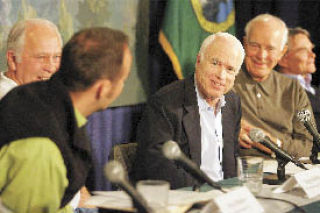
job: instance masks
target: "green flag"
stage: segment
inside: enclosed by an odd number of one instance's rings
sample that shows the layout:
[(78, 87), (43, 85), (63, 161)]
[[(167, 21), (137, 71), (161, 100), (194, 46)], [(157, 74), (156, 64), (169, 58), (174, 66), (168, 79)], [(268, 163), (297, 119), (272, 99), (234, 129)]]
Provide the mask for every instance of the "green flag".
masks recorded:
[(235, 26), (234, 28), (235, 18), (234, 5), (232, 0), (168, 0), (167, 2), (165, 14), (162, 27), (159, 34), (159, 41), (162, 47), (171, 60), (174, 70), (178, 78), (182, 79), (187, 76), (193, 74), (197, 55), (203, 40), (209, 35), (220, 31), (224, 31), (233, 34), (235, 33)]

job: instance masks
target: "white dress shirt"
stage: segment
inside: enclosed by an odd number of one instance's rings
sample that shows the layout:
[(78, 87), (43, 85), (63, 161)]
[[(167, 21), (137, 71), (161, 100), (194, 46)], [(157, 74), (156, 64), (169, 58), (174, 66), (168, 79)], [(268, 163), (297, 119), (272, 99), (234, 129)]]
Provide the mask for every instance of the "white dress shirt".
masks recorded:
[(290, 74), (282, 73), (285, 75), (291, 78), (296, 79), (297, 79), (302, 87), (307, 91), (314, 95), (315, 95), (315, 90), (312, 86), (311, 83), (312, 79), (312, 75), (311, 74), (307, 74), (305, 79), (302, 75)]
[(201, 163), (200, 168), (214, 181), (219, 181), (223, 179), (222, 162), (223, 145), (222, 130), (222, 118), (221, 109), (225, 104), (225, 100), (224, 96), (221, 97), (217, 105), (217, 109), (209, 105), (204, 98), (202, 98), (195, 83), (196, 92), (197, 96), (200, 117), (201, 137)]
[(17, 86), (17, 83), (11, 79), (5, 76), (4, 73), (6, 72), (0, 72), (0, 100), (12, 89)]

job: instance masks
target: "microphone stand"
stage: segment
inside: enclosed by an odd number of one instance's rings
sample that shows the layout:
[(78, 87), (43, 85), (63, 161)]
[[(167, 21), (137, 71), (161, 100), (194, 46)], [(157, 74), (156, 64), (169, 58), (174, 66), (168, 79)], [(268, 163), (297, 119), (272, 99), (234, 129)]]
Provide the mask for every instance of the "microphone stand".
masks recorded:
[(198, 183), (195, 183), (192, 187), (192, 191), (199, 192), (200, 192), (200, 187), (202, 186)]
[(284, 160), (284, 159), (276, 155), (276, 159), (278, 163), (277, 171), (277, 175), (278, 179), (276, 185), (278, 184), (282, 184), (286, 179), (285, 174), (285, 167), (289, 161), (288, 160)]
[(309, 132), (313, 137), (313, 142), (312, 151), (310, 157), (311, 162), (314, 164), (320, 164), (320, 161), (317, 159), (319, 151), (320, 151), (320, 140), (319, 136), (314, 133), (315, 130), (312, 129), (314, 129), (313, 125), (307, 122), (304, 122), (304, 125)]
[(311, 152), (310, 159), (313, 164), (320, 164), (320, 161), (317, 159), (319, 151), (320, 151), (319, 148), (320, 141), (316, 140), (316, 139), (313, 135), (313, 144)]
[(285, 167), (289, 161), (290, 160), (286, 160), (280, 156), (276, 154), (276, 159), (278, 164), (277, 169), (277, 180), (273, 175), (267, 176), (265, 177), (263, 181), (265, 184), (272, 185), (279, 185), (281, 184), (287, 179), (285, 173)]
[(125, 183), (119, 184), (118, 184), (125, 192), (129, 194), (130, 198), (131, 197), (133, 202), (133, 206), (136, 208), (138, 213), (152, 213), (155, 211), (150, 207), (149, 207), (147, 203), (143, 197), (138, 193), (137, 192), (135, 188), (130, 184), (123, 182)]

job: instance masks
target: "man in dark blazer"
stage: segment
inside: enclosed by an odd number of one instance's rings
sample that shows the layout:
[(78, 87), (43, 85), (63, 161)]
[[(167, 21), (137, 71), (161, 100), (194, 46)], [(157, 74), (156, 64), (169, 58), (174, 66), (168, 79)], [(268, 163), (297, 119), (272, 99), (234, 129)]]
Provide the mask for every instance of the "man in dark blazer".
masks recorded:
[(284, 74), (291, 78), (297, 79), (305, 90), (309, 98), (314, 115), (318, 131), (320, 130), (320, 89), (317, 87), (311, 85), (312, 74), (316, 72), (315, 60), (316, 56), (314, 52), (313, 53), (314, 44), (312, 43), (310, 35), (308, 31), (299, 27), (294, 28), (289, 28), (288, 39), (288, 49), (285, 55), (281, 59), (278, 64), (279, 66), (279, 72)]
[(214, 181), (236, 176), (236, 158), (238, 154), (238, 138), (240, 126), (241, 114), (240, 98), (232, 92), (229, 92), (233, 85), (234, 80), (241, 66), (244, 56), (244, 51), (240, 42), (233, 36), (227, 33), (218, 33), (205, 38), (197, 57), (195, 75), (187, 79), (178, 81), (164, 87), (154, 95), (150, 99), (138, 128), (138, 145), (137, 158), (135, 164), (135, 179), (161, 179), (169, 181), (172, 189), (193, 185), (197, 182), (182, 168), (164, 157), (161, 151), (162, 145), (169, 140), (176, 141), (184, 154), (197, 164)]

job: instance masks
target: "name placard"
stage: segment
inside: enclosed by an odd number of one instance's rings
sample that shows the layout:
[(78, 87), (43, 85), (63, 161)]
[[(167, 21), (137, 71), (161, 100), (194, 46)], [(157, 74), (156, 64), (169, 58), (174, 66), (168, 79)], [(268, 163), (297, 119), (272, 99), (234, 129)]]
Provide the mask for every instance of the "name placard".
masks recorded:
[(219, 208), (222, 213), (244, 213), (251, 212), (260, 213), (264, 212), (264, 210), (260, 204), (253, 195), (248, 189), (247, 187), (240, 187), (227, 193), (214, 198), (214, 200), (216, 204)]
[(313, 168), (313, 169), (300, 172), (291, 177), (280, 186), (273, 191), (274, 193), (278, 193), (285, 192), (291, 190), (295, 187), (301, 187), (301, 188), (304, 192), (308, 198), (312, 198), (320, 194), (320, 169), (318, 168)]

